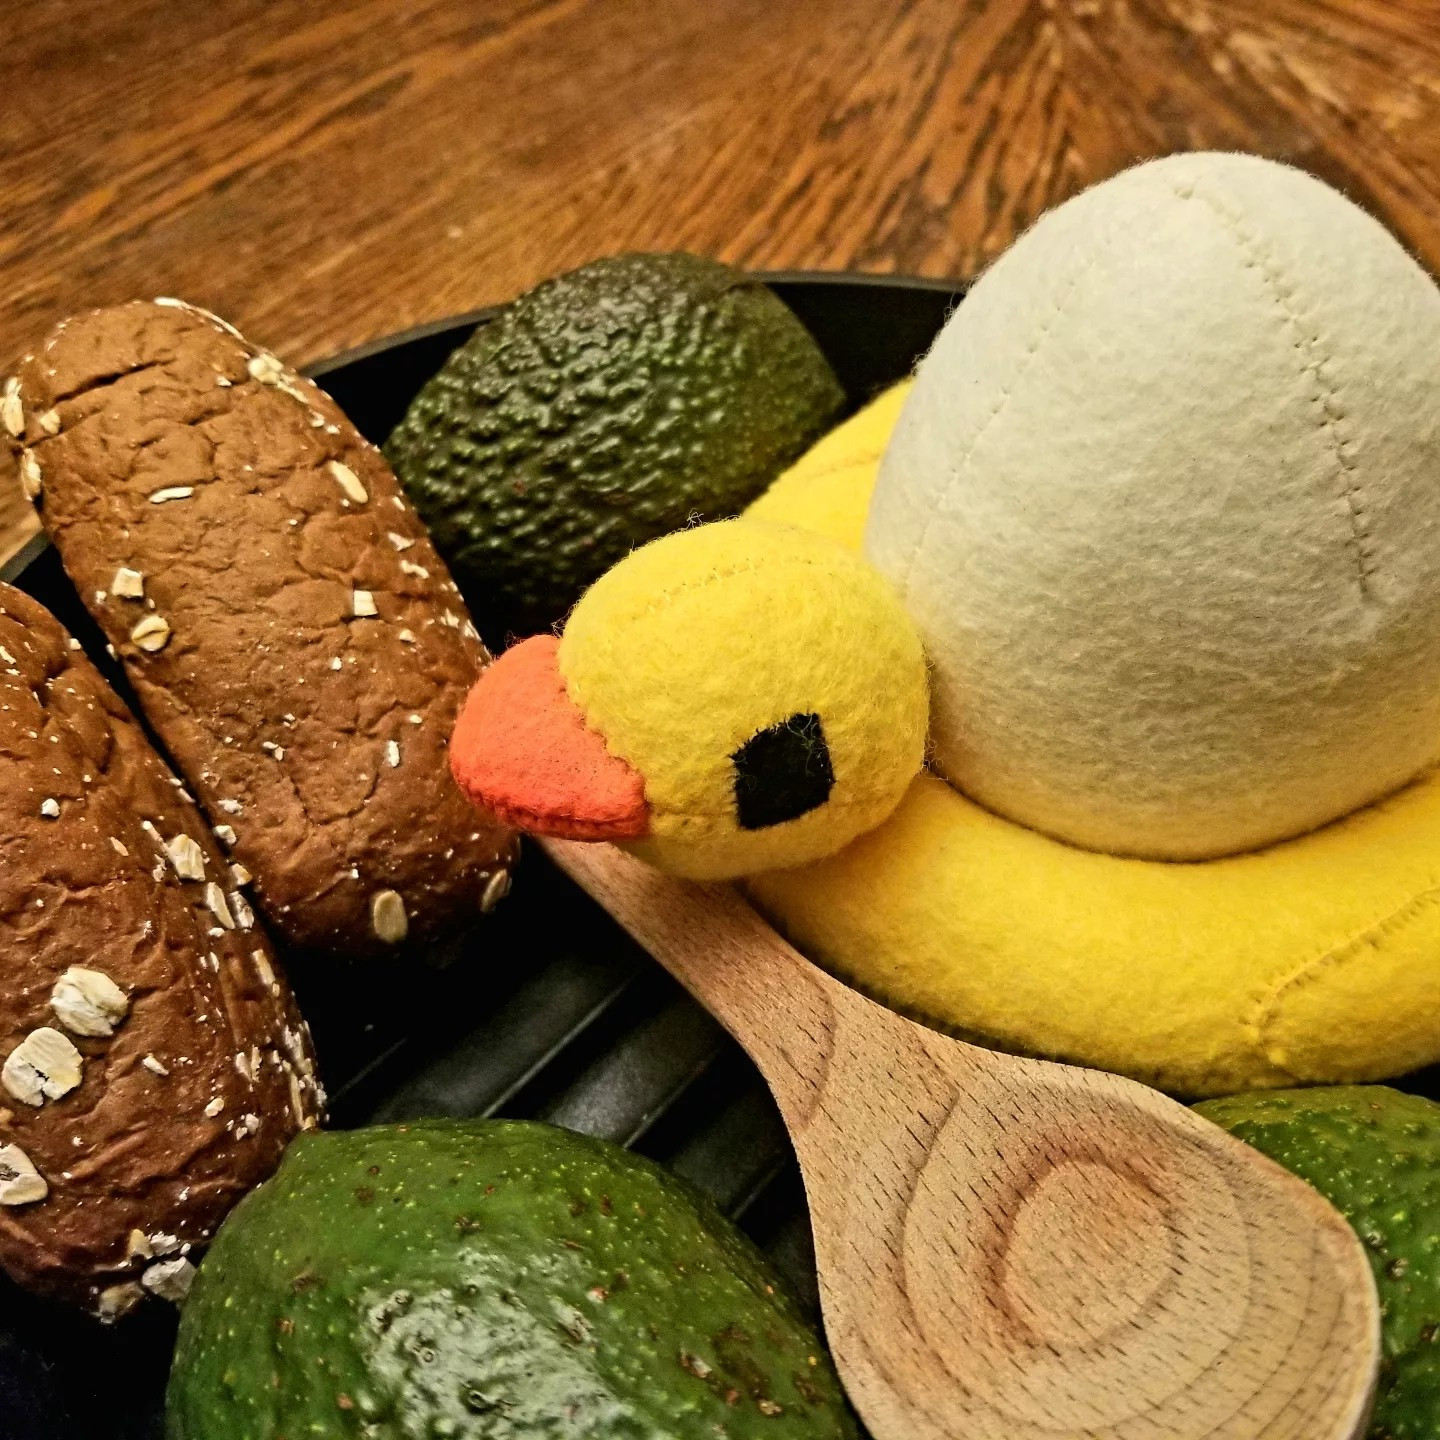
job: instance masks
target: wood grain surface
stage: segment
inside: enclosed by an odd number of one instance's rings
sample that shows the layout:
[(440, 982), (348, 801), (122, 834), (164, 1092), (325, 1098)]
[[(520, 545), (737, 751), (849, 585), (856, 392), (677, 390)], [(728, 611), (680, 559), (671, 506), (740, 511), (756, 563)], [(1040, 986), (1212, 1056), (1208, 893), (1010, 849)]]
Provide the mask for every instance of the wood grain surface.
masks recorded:
[(1356, 1440), (1364, 1430), (1379, 1353), (1378, 1307), (1368, 1262), (1357, 1236), (1316, 1191), (1175, 1101), (1119, 1076), (995, 1053), (937, 1034), (861, 996), (800, 957), (732, 888), (679, 882), (608, 846), (542, 839), (539, 844), (731, 1031), (765, 1074), (795, 1145), (806, 1185), (828, 1341), (849, 1395), (876, 1440)]
[[(1304, 164), (1383, 215), (1431, 265), (1440, 266), (1440, 9), (1430, 0), (480, 0), (115, 0), (80, 10), (67, 0), (8, 5), (0, 63), (0, 356), (8, 362), (66, 312), (143, 295), (176, 294), (213, 308), (296, 364), (425, 319), (506, 298), (553, 272), (616, 249), (686, 247), (757, 268), (811, 267), (969, 275), (1045, 207), (1137, 158), (1202, 146), (1243, 148)], [(0, 556), (10, 554), (34, 526), (19, 492), (0, 494)]]

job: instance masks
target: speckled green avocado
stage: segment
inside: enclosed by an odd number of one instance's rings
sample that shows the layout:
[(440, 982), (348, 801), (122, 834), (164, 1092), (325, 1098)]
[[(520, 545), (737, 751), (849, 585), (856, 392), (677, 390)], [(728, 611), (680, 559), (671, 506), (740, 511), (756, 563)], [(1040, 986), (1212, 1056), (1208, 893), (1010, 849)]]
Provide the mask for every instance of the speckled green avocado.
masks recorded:
[(539, 285), (479, 330), (421, 390), (384, 449), (465, 593), (488, 640), (539, 632), (562, 618), (590, 583), (637, 545), (692, 522), (736, 514), (827, 428), (844, 400), (839, 384), (812, 337), (765, 285), (729, 267), (688, 254), (632, 254), (600, 260)]
[(816, 1440), (857, 1435), (829, 1359), (748, 1240), (688, 1188), (653, 1164), (614, 1146), (536, 1123), (434, 1121), (348, 1132), (306, 1134), (293, 1143), (276, 1175), (238, 1205), (204, 1261), (183, 1315), (167, 1403), (168, 1440), (532, 1440), (744, 1440)]
[(1436, 1440), (1440, 1435), (1440, 1104), (1381, 1086), (1352, 1086), (1248, 1094), (1204, 1102), (1195, 1109), (1265, 1153), (1315, 1187), (1344, 1214), (1364, 1242), (1375, 1273), (1382, 1308), (1383, 1356), (1378, 1397), (1369, 1433), (1370, 1440)]

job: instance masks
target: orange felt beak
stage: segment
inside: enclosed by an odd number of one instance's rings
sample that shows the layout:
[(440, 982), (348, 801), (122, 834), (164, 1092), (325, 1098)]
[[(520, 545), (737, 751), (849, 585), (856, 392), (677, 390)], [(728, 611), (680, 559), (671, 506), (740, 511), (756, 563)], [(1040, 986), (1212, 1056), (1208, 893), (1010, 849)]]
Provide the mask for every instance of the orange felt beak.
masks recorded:
[(639, 838), (648, 832), (649, 816), (642, 777), (623, 760), (610, 753), (602, 736), (587, 726), (584, 716), (570, 699), (558, 665), (558, 638), (542, 634), (519, 643), (490, 665), (472, 689), (457, 720), (450, 746), (451, 771), (466, 797), (507, 824), (534, 834), (589, 841)]

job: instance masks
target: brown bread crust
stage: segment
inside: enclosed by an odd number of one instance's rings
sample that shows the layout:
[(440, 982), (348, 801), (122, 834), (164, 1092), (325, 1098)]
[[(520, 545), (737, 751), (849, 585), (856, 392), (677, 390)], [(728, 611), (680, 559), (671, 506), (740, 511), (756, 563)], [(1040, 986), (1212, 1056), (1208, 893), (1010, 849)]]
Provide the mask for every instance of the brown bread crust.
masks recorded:
[[(323, 1110), (309, 1040), (268, 941), (235, 897), (228, 864), (203, 819), (114, 692), (47, 611), (19, 591), (0, 584), (0, 1007), (0, 1063), (40, 1026), (61, 1032), (84, 1057), (79, 1087), (37, 1106), (0, 1087), (0, 1147), (19, 1146), (49, 1186), (45, 1199), (0, 1206), (0, 1265), (22, 1285), (115, 1315), (142, 1297), (138, 1282), (155, 1265), (196, 1257), (232, 1204), (272, 1172), (288, 1140)], [(76, 966), (110, 976), (129, 1001), (110, 1037), (74, 1033), (51, 1002), (56, 980)], [(182, 879), (163, 845), (183, 834), (195, 841), (207, 880)], [(221, 884), (231, 929), (207, 905), (207, 883)]]
[[(488, 659), (447, 571), (385, 462), (324, 393), (203, 311), (168, 301), (121, 305), (64, 321), (20, 370), (8, 417), (22, 426), (12, 445), (66, 569), (123, 661), (141, 707), (211, 819), (236, 831), (233, 856), (254, 876), (256, 901), (275, 932), (293, 946), (352, 956), (388, 953), (403, 938), (420, 943), (446, 938), (505, 893), (515, 837), (467, 805), (450, 776), (446, 748), (459, 703)], [(143, 598), (114, 593), (121, 567), (143, 576)]]

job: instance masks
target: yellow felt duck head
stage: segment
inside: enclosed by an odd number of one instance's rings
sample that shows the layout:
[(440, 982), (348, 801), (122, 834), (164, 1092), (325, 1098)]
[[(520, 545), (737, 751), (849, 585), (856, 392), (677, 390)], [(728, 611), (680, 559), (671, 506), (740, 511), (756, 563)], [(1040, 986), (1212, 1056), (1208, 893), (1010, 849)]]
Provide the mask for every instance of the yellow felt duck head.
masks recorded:
[(908, 386), (891, 393), (825, 439), (739, 521), (699, 528), (637, 550), (584, 596), (562, 636), (527, 641), (497, 661), (471, 694), (451, 745), (455, 776), (476, 801), (537, 833), (619, 841), (680, 875), (746, 878), (751, 897), (807, 953), (901, 1008), (1004, 1048), (1116, 1070), (1185, 1094), (1393, 1076), (1440, 1059), (1440, 291), (1391, 236), (1336, 192), (1295, 170), (1243, 156), (1192, 155), (1140, 166), (1049, 213), (975, 285)]
[(633, 553), (592, 587), (572, 613), (561, 640), (542, 635), (513, 648), (491, 667), (468, 701), (452, 746), (452, 765), (463, 788), (482, 806), (534, 833), (620, 842), (669, 871), (693, 878), (725, 878), (821, 859), (882, 822), (899, 803), (922, 765), (929, 703), (924, 660), (914, 628), (886, 581), (863, 560), (829, 539), (788, 526), (736, 520), (699, 527), (659, 539)]

